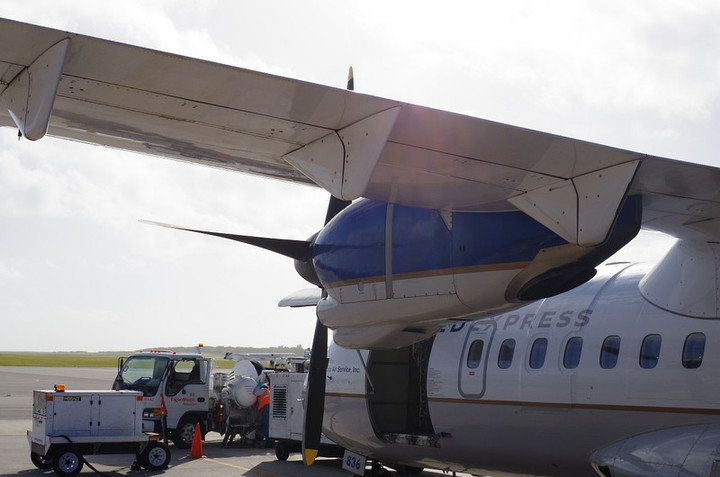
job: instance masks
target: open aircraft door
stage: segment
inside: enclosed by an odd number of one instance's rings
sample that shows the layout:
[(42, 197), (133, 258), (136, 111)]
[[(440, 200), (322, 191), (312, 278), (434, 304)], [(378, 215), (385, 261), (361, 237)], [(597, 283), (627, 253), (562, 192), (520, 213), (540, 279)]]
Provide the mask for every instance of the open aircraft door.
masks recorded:
[(459, 366), (459, 391), (462, 396), (468, 398), (479, 398), (483, 396), (485, 391), (486, 372), (488, 361), (488, 355), (491, 343), (497, 327), (496, 322), (491, 319), (486, 319), (473, 322), (470, 327), (464, 343)]

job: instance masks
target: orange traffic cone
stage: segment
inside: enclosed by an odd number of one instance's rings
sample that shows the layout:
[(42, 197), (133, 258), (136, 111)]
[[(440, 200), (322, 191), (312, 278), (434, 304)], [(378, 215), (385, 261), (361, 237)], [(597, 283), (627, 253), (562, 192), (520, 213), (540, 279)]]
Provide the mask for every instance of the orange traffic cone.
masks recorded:
[(188, 456), (193, 459), (200, 458), (204, 457), (202, 449), (201, 432), (199, 423), (196, 423), (196, 426), (190, 453)]

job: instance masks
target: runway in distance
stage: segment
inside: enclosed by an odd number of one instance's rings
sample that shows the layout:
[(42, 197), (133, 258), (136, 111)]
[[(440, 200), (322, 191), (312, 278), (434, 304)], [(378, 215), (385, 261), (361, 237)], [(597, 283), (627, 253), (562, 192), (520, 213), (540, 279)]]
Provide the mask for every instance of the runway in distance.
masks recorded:
[[(321, 431), (351, 451), (410, 471), (424, 466), (482, 474), (571, 475), (718, 475), (718, 347), (718, 191), (720, 169), (656, 157), (432, 109), (2, 19), (0, 27), (0, 125), (17, 128), (21, 137), (39, 141), (45, 134), (230, 170), (316, 185), (331, 194), (324, 227), (307, 241), (204, 232), (266, 248), (294, 259), (298, 273), (316, 287), (287, 296), (282, 306), (316, 306), (317, 320), (307, 398), (304, 455), (308, 465), (315, 457)], [(627, 243), (644, 227), (677, 237), (677, 244), (652, 268), (620, 263), (596, 268)], [(327, 348), (327, 327), (333, 330), (333, 343)]]

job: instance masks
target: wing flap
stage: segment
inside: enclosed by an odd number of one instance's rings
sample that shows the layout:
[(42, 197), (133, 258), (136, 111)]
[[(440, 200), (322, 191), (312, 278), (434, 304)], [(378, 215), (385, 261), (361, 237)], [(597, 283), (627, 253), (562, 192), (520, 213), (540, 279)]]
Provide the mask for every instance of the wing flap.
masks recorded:
[[(306, 178), (282, 159), (283, 154), (298, 147), (298, 143), (323, 133), (324, 129), (305, 127), (293, 137), (286, 131), (295, 129), (295, 124), (285, 121), (259, 117), (210, 105), (200, 105), (182, 115), (162, 111), (172, 106), (157, 107), (160, 113), (152, 113), (146, 104), (159, 100), (146, 93), (126, 93), (135, 98), (127, 98), (123, 107), (84, 100), (80, 101), (63, 96), (57, 98), (49, 134), (68, 138), (223, 168), (309, 182)], [(164, 102), (177, 101), (166, 97)], [(183, 108), (182, 103), (177, 103), (176, 108)]]

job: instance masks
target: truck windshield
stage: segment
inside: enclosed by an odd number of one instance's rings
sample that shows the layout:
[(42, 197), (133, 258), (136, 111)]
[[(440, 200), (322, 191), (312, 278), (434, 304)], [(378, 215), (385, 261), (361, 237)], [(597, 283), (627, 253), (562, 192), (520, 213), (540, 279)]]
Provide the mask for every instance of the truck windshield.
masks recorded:
[(156, 394), (168, 364), (170, 358), (158, 356), (135, 356), (127, 359), (120, 370), (115, 382), (115, 389), (120, 390), (125, 389), (142, 391), (144, 396), (152, 396)]

